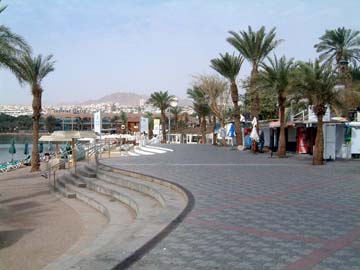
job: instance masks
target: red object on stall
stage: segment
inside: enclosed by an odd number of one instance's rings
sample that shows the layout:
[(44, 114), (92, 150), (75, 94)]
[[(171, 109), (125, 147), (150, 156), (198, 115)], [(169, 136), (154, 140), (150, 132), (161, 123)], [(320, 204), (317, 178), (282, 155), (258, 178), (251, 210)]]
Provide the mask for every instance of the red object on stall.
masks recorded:
[(304, 127), (300, 127), (299, 129), (298, 127), (297, 144), (297, 152), (302, 154), (306, 154), (307, 152), (306, 134), (306, 129)]
[(245, 137), (246, 135), (250, 135), (251, 131), (251, 128), (244, 128), (244, 133)]

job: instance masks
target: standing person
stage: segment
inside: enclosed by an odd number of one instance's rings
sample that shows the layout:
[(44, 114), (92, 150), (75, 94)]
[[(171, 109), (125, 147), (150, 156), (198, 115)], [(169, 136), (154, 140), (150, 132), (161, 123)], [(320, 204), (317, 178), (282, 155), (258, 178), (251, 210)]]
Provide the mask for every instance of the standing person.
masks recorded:
[(223, 127), (221, 127), (220, 130), (220, 134), (221, 142), (222, 146), (225, 146), (226, 144), (225, 137), (226, 139), (226, 129)]
[(235, 142), (235, 138), (236, 134), (234, 125), (235, 124), (231, 123), (230, 122), (229, 129), (227, 136), (231, 137), (231, 145), (233, 149)]
[(259, 152), (262, 153), (263, 153), (263, 149), (265, 140), (264, 138), (264, 134), (263, 130), (260, 131), (259, 140)]

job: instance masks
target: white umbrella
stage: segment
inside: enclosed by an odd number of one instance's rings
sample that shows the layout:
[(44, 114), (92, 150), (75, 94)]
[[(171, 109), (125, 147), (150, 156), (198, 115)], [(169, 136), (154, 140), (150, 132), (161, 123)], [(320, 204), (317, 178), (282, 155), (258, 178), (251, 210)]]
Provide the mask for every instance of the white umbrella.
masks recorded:
[(252, 121), (252, 125), (253, 127), (251, 132), (250, 137), (253, 141), (259, 142), (259, 136), (257, 132), (257, 120), (255, 116)]

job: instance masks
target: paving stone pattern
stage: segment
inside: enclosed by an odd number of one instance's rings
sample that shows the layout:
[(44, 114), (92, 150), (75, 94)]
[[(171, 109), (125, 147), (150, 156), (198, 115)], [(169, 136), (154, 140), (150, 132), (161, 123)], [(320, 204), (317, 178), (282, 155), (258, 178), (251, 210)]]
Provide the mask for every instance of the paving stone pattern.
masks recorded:
[(174, 152), (160, 155), (133, 157), (126, 159), (112, 159), (105, 162), (118, 167), (160, 177), (180, 184), (192, 192), (195, 198), (195, 207), (182, 224), (178, 227), (145, 256), (129, 268), (133, 270), (156, 269), (182, 269), (312, 269), (318, 270), (333, 269), (360, 269), (360, 161), (342, 161), (332, 162), (320, 167), (311, 165), (311, 160), (307, 157), (292, 156), (284, 159), (270, 158), (268, 154), (255, 154), (206, 145), (172, 145)]

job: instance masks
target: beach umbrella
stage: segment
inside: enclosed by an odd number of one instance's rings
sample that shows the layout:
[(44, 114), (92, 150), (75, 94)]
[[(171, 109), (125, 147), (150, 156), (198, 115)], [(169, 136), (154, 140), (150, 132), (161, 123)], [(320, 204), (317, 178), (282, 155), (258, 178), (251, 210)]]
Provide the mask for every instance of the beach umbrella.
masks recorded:
[(252, 130), (250, 134), (250, 138), (254, 141), (259, 142), (259, 136), (257, 132), (257, 119), (255, 116), (252, 121), (252, 126), (253, 126)]
[(40, 142), (38, 150), (39, 153), (42, 153), (43, 151), (43, 142)]
[(25, 143), (24, 150), (24, 155), (28, 155), (29, 153), (29, 145), (26, 141)]
[(15, 143), (14, 139), (13, 139), (9, 149), (9, 153), (12, 154), (12, 160), (10, 161), (13, 161), (13, 156), (16, 152)]

